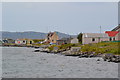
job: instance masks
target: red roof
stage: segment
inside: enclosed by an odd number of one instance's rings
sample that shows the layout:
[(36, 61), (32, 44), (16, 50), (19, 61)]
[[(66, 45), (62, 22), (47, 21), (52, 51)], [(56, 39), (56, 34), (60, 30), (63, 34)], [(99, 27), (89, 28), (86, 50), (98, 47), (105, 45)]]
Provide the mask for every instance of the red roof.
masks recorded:
[(115, 37), (118, 32), (119, 34), (119, 31), (106, 31), (105, 34), (106, 32), (109, 36), (110, 37)]

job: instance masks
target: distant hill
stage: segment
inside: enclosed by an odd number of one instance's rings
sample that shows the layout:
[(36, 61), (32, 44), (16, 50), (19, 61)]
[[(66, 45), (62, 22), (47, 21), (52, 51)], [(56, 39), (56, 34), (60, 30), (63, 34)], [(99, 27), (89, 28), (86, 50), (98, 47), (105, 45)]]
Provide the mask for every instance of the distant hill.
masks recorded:
[[(23, 38), (36, 39), (45, 39), (47, 34), (48, 33), (36, 32), (31, 31), (21, 32), (13, 32), (1, 31), (0, 34), (2, 34), (2, 38), (4, 39), (5, 38), (15, 39), (14, 40), (19, 38)], [(67, 37), (67, 38), (71, 36), (72, 37), (76, 37), (76, 35), (71, 35), (63, 33), (57, 32), (56, 33), (58, 34), (59, 38)], [(1, 39), (1, 35), (0, 37)]]

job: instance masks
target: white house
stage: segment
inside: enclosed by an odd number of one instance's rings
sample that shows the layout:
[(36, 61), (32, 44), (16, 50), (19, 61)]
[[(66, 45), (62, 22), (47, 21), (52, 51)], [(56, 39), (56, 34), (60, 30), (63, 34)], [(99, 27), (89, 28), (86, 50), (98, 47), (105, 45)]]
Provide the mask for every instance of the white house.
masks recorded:
[(77, 44), (75, 43), (79, 43), (79, 42), (77, 38), (73, 38), (73, 40), (72, 38), (70, 43)]
[(16, 41), (15, 39), (15, 44), (26, 44), (28, 42), (24, 39), (17, 39)]
[(103, 41), (109, 41), (109, 37), (108, 34), (102, 33), (83, 33), (82, 40), (82, 44), (96, 43)]

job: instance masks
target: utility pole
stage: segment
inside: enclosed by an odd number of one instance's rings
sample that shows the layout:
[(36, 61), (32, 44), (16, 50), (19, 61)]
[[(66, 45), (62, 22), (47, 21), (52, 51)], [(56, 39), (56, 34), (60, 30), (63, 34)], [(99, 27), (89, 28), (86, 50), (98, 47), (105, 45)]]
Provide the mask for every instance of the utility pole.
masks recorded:
[(101, 25), (100, 27), (100, 34), (99, 41), (100, 43), (101, 35)]
[(100, 27), (100, 34), (101, 32), (101, 25)]

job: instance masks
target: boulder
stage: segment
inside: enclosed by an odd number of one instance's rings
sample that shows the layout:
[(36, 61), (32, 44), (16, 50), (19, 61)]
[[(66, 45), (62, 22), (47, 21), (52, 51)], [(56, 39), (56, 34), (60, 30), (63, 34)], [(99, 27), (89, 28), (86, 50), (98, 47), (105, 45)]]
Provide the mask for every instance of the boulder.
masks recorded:
[(47, 48), (44, 48), (39, 51), (43, 52), (49, 52), (51, 51)]
[(103, 54), (102, 58), (103, 58), (104, 61), (113, 62), (120, 62), (120, 55), (115, 55), (111, 53), (107, 53), (109, 54)]
[(36, 49), (40, 47), (38, 46), (33, 47), (36, 48)]
[(106, 61), (110, 62), (112, 58), (114, 55), (111, 53), (107, 53), (109, 54), (103, 54), (102, 58), (103, 58), (104, 61)]
[(62, 50), (64, 51), (60, 53), (64, 54), (62, 55), (69, 56), (79, 56), (81, 54), (79, 53), (81, 48), (79, 47), (71, 47), (71, 49), (66, 51)]
[(40, 50), (34, 50), (34, 52), (40, 52)]
[(70, 51), (73, 52), (79, 52), (81, 48), (82, 47), (71, 47)]

